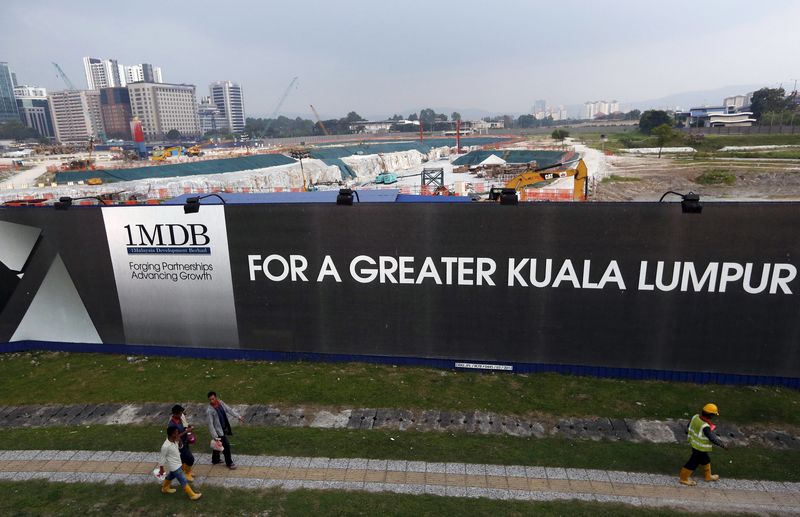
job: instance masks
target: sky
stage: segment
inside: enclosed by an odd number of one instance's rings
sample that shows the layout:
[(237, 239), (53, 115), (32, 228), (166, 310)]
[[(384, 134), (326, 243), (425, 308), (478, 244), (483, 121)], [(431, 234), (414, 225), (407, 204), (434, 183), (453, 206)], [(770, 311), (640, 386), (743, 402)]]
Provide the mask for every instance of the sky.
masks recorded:
[(86, 86), (82, 57), (113, 58), (124, 64), (151, 63), (161, 67), (165, 82), (195, 84), (199, 96), (207, 95), (209, 82), (227, 79), (242, 84), (247, 116), (271, 116), (293, 78), (299, 77), (279, 112), (311, 118), (310, 103), (326, 118), (341, 117), (351, 110), (367, 116), (406, 115), (423, 107), (485, 110), (496, 113), (528, 113), (536, 99), (546, 99), (549, 105), (567, 105), (602, 99), (628, 103), (678, 93), (737, 85), (792, 86), (800, 74), (800, 3), (795, 0), (614, 1), (547, 1), (399, 0), (391, 2), (344, 0), (278, 2), (270, 1), (115, 2), (87, 0), (3, 0), (1, 7), (0, 61), (7, 61), (21, 83), (57, 90), (64, 88), (51, 63), (56, 61), (79, 88)]

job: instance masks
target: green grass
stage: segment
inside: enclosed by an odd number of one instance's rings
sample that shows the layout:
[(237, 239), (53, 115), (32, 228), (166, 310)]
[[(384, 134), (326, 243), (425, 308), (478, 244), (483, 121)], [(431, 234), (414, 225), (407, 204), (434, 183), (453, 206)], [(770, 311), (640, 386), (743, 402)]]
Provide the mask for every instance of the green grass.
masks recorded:
[(601, 183), (622, 182), (638, 182), (642, 179), (638, 177), (628, 176), (622, 176), (613, 174), (603, 178)]
[(695, 178), (695, 182), (702, 185), (718, 185), (733, 186), (736, 182), (736, 177), (734, 174), (721, 170), (716, 169), (714, 170), (709, 170), (704, 172)]
[[(368, 430), (334, 430), (307, 428), (274, 428), (251, 426), (236, 426), (231, 442), (234, 457), (239, 454), (343, 458), (350, 457), (419, 461), (476, 463), (586, 468), (656, 473), (674, 475), (687, 459), (690, 451), (688, 445), (576, 440), (557, 438), (526, 438), (458, 433)], [(86, 426), (4, 430), (0, 448), (42, 450), (116, 450), (157, 452), (164, 440), (164, 429), (159, 426)], [(743, 447), (724, 451), (715, 448), (712, 458), (721, 476), (787, 481), (800, 481), (800, 451), (786, 451), (755, 447)], [(198, 427), (198, 444), (192, 449), (196, 452), (208, 452), (208, 430)]]
[[(457, 498), (426, 495), (300, 490), (288, 492), (276, 489), (264, 490), (244, 490), (209, 486), (202, 489), (203, 497), (197, 501), (190, 501), (180, 492), (168, 495), (159, 493), (157, 484), (136, 486), (51, 483), (36, 480), (25, 482), (0, 482), (0, 514), (21, 516), (34, 515), (74, 516), (93, 515), (158, 515), (181, 516), (197, 515), (284, 516), (306, 516), (310, 515), (367, 516), (383, 515), (404, 516), (435, 515), (482, 516), (568, 515), (575, 516), (630, 516), (641, 515), (641, 509), (618, 504), (596, 504), (573, 501), (533, 502)], [(648, 508), (647, 514), (655, 516), (687, 515), (672, 509)]]
[(785, 150), (753, 151), (731, 151), (710, 153), (710, 156), (721, 158), (734, 158), (757, 159), (780, 159), (795, 160), (800, 159), (800, 149), (790, 150), (789, 148)]
[(707, 402), (713, 401), (719, 405), (724, 420), (740, 424), (800, 426), (800, 391), (778, 387), (752, 387), (606, 379), (550, 374), (495, 374), (354, 363), (331, 363), (221, 361), (181, 358), (154, 357), (132, 364), (119, 355), (36, 352), (0, 355), (0, 387), (4, 405), (97, 403), (127, 403), (191, 401), (205, 403), (208, 390), (216, 390), (226, 402), (241, 404), (269, 404), (450, 410), (469, 411), (479, 410), (527, 416), (543, 415), (583, 417), (598, 416), (632, 418), (688, 418)]

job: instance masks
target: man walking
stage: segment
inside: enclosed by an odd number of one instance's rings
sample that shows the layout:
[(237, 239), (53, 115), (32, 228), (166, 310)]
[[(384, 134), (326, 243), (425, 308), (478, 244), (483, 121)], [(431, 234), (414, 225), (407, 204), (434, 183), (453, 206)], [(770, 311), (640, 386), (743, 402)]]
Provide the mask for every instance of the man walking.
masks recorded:
[[(232, 459), (230, 445), (227, 436), (232, 435), (232, 431), (228, 416), (236, 417), (240, 423), (244, 423), (244, 419), (234, 410), (217, 397), (216, 391), (209, 391), (208, 396), (210, 405), (207, 409), (208, 424), (210, 433), (212, 439), (221, 441), (223, 448), (223, 453), (226, 465), (229, 469), (234, 470), (236, 466)], [(220, 464), (220, 450), (214, 449), (212, 453), (212, 464)]]
[(688, 441), (692, 448), (692, 455), (680, 472), (680, 483), (689, 486), (693, 486), (697, 484), (691, 477), (698, 465), (703, 467), (705, 481), (717, 481), (719, 476), (711, 473), (710, 455), (713, 444), (726, 449), (730, 448), (720, 440), (714, 432), (716, 426), (712, 422), (713, 416), (720, 416), (716, 404), (708, 403), (702, 409), (701, 414), (694, 415), (689, 424), (688, 431)]
[(192, 501), (198, 499), (203, 495), (200, 493), (195, 493), (189, 485), (182, 469), (182, 463), (179, 448), (180, 438), (178, 428), (170, 425), (167, 429), (167, 438), (162, 446), (159, 467), (159, 475), (163, 475), (165, 471), (168, 472), (161, 486), (161, 492), (167, 494), (174, 493), (176, 490), (170, 487), (172, 479), (178, 479), (184, 491)]

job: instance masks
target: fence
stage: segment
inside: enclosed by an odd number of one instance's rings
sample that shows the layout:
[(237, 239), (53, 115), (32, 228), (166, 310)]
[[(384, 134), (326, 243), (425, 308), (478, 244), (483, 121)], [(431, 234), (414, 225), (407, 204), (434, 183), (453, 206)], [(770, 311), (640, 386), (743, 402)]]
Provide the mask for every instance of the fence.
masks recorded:
[(796, 134), (800, 135), (800, 129), (795, 125), (775, 125), (773, 126), (761, 125), (755, 126), (737, 126), (715, 127), (687, 128), (680, 128), (684, 133), (695, 135), (739, 135), (762, 134)]

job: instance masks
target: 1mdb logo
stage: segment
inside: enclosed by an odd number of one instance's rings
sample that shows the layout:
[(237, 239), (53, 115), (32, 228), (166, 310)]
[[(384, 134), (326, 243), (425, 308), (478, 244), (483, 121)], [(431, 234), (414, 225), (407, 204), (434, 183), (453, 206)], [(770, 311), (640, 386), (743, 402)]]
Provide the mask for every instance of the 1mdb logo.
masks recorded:
[(127, 233), (127, 248), (128, 254), (211, 254), (211, 249), (207, 226), (203, 224), (161, 224), (149, 225), (138, 224), (134, 225), (127, 225), (123, 227)]

